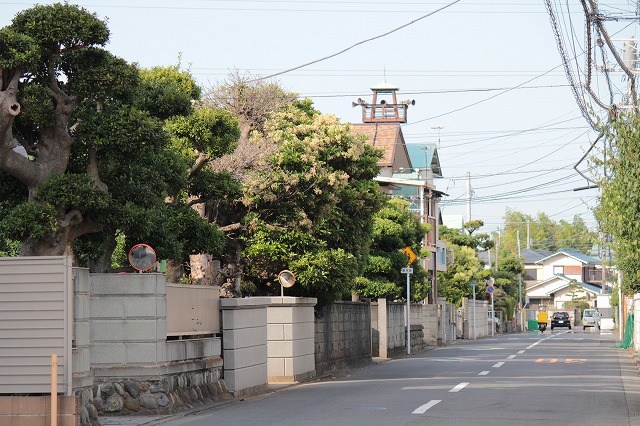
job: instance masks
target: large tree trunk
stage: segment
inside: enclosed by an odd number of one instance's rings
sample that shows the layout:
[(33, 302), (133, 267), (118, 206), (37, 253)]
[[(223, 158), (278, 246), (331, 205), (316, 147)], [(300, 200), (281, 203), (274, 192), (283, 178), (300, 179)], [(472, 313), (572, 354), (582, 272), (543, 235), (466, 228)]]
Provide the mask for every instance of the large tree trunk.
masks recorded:
[(67, 227), (65, 229), (45, 238), (37, 238), (39, 239), (27, 238), (22, 244), (20, 250), (20, 256), (59, 256), (64, 254), (66, 250), (69, 241), (68, 237), (69, 231)]
[[(213, 286), (215, 283), (215, 271), (212, 254), (202, 253), (203, 254), (189, 255), (190, 271), (190, 280), (192, 284)], [(206, 207), (205, 203), (196, 203), (192, 207), (202, 218), (206, 218)], [(201, 169), (208, 160), (208, 155), (204, 161), (205, 157), (202, 156), (198, 159), (205, 162), (197, 165), (197, 170)]]
[(93, 260), (89, 260), (88, 264), (90, 272), (97, 273), (109, 273), (113, 272), (112, 263), (113, 252), (114, 252), (117, 246), (117, 242), (115, 236), (115, 232), (110, 230), (104, 233), (107, 235), (107, 240), (105, 249), (101, 256), (97, 259)]
[(192, 283), (198, 285), (204, 285), (211, 286), (215, 285), (215, 276), (216, 272), (214, 266), (214, 260), (212, 255), (208, 254), (189, 255), (190, 260), (191, 276)]

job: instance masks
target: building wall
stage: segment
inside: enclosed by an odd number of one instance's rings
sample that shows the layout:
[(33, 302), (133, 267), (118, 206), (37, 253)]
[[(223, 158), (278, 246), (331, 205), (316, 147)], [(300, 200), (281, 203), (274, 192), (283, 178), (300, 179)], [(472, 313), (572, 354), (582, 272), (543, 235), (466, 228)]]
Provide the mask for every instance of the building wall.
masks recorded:
[(572, 258), (568, 256), (557, 256), (543, 263), (544, 276), (543, 279), (547, 279), (552, 277), (555, 275), (554, 270), (554, 266), (559, 266), (580, 267), (577, 271), (577, 273), (573, 271), (569, 271), (568, 270), (569, 274), (564, 273), (568, 278), (572, 279), (576, 279), (582, 282), (582, 275), (581, 270), (582, 264), (579, 260)]
[(51, 376), (52, 354), (57, 356), (57, 372), (58, 392), (71, 395), (72, 368), (73, 300), (73, 282), (70, 258), (62, 256), (33, 257), (0, 258), (0, 353), (0, 393), (11, 394), (16, 393), (21, 394), (48, 393), (51, 389)]

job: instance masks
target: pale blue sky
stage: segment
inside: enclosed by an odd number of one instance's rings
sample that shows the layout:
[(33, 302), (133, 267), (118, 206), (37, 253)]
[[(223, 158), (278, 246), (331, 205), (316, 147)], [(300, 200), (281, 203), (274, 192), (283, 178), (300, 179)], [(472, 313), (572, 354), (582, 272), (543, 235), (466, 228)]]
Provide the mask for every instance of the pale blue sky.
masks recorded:
[[(322, 113), (337, 115), (343, 122), (360, 122), (361, 109), (350, 107), (356, 98), (370, 99), (370, 87), (386, 79), (400, 88), (399, 99), (415, 99), (416, 105), (409, 108), (407, 124), (402, 127), (408, 143), (440, 142), (439, 154), (444, 178), (437, 180), (438, 189), (448, 193), (442, 214), (465, 214), (465, 173), (470, 172), (473, 191), (472, 219), (484, 219), (487, 231), (497, 230), (507, 206), (534, 216), (541, 210), (556, 220), (570, 220), (579, 213), (590, 227), (596, 224), (588, 207), (595, 205), (596, 190), (575, 192), (571, 189), (588, 184), (571, 169), (594, 138), (573, 97), (563, 70), (543, 1), (534, 0), (465, 0), (385, 37), (360, 45), (338, 56), (274, 78), (283, 88), (311, 98)], [(112, 37), (107, 48), (115, 54), (145, 67), (176, 64), (179, 56), (205, 88), (225, 78), (230, 69), (236, 68), (257, 75), (268, 75), (330, 55), (363, 40), (382, 34), (446, 5), (448, 1), (330, 1), (294, 0), (285, 1), (159, 0), (96, 0), (75, 2), (109, 20)], [(0, 26), (7, 25), (16, 12), (31, 6), (34, 2), (0, 0)], [(584, 23), (579, 2), (571, 0), (575, 29), (580, 34)], [(530, 80), (525, 86), (505, 92)], [(617, 0), (622, 6), (630, 2)]]

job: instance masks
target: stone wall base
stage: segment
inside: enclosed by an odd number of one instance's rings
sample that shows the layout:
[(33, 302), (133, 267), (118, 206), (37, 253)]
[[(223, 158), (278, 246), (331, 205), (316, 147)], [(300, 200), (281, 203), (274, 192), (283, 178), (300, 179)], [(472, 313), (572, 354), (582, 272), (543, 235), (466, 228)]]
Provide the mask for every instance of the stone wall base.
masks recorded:
[(174, 366), (170, 365), (166, 366), (165, 370), (173, 370), (161, 375), (144, 377), (96, 377), (91, 391), (92, 404), (99, 415), (160, 415), (173, 413), (207, 403), (231, 398), (222, 377), (222, 363), (220, 359), (220, 364), (206, 369), (189, 371), (185, 371), (178, 365)]

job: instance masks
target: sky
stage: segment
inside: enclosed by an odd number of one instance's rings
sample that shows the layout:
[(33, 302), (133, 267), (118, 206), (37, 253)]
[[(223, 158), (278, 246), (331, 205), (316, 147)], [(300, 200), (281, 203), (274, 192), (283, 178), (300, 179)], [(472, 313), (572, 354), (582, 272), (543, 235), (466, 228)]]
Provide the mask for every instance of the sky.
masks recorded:
[[(300, 0), (185, 0), (177, 1), (159, 0), (93, 0), (73, 2), (108, 20), (111, 36), (107, 50), (142, 67), (176, 65), (189, 69), (205, 90), (226, 79), (233, 69), (258, 77), (279, 74), (271, 79), (287, 90), (312, 99), (320, 112), (335, 115), (343, 122), (361, 123), (361, 108), (352, 108), (352, 101), (372, 99), (370, 87), (385, 81), (399, 86), (398, 100), (415, 99), (402, 130), (407, 143), (436, 143), (444, 178), (436, 180), (437, 189), (448, 194), (442, 201), (442, 215), (467, 215), (467, 172), (472, 190), (471, 219), (483, 219), (486, 233), (501, 228), (506, 208), (536, 217), (540, 211), (556, 221), (572, 221), (577, 214), (595, 231), (597, 225), (591, 210), (597, 203), (598, 189), (573, 191), (590, 184), (573, 169), (597, 136), (581, 112), (566, 77), (544, 0), (462, 0), (438, 11), (454, 1)], [(570, 56), (584, 51), (584, 18), (579, 0), (551, 1), (560, 12), (559, 21), (566, 34)], [(36, 2), (0, 0), (0, 28), (9, 24), (15, 13), (32, 6)], [(606, 2), (612, 11), (635, 9), (633, 1), (617, 0)], [(634, 36), (636, 25), (621, 23), (611, 34)], [(613, 88), (624, 92), (624, 82)], [(315, 61), (312, 65), (287, 71)]]

